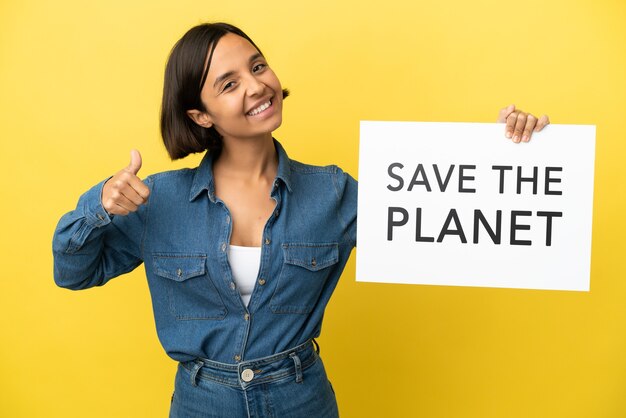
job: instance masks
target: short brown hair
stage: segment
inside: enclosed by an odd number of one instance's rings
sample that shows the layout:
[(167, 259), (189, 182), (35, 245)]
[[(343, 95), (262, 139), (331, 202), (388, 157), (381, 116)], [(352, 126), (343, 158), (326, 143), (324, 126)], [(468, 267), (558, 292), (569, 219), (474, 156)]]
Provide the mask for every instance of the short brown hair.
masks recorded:
[[(191, 28), (174, 46), (170, 54), (166, 65), (160, 123), (161, 132), (165, 147), (172, 160), (182, 158), (192, 153), (202, 152), (206, 150), (218, 154), (222, 147), (222, 138), (213, 126), (209, 128), (205, 128), (198, 125), (187, 116), (187, 110), (195, 109), (206, 111), (200, 97), (201, 91), (207, 76), (211, 62), (213, 52), (219, 40), (228, 33), (232, 33), (242, 37), (247, 40), (262, 54), (260, 50), (252, 40), (240, 29), (227, 23), (204, 23)], [(286, 98), (289, 93), (285, 88), (282, 96)], [(206, 60), (206, 69), (203, 67)]]

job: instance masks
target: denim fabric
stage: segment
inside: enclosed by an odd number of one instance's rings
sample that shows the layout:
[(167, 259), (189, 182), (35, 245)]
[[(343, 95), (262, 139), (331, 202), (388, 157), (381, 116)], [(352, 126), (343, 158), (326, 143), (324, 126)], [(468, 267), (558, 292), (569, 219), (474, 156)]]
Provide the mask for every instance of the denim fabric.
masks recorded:
[[(179, 364), (175, 382), (175, 389), (170, 410), (170, 418), (196, 417), (201, 418), (232, 418), (251, 417), (260, 418), (279, 417), (302, 418), (338, 418), (337, 405), (333, 389), (327, 378), (322, 361), (310, 341), (305, 344), (288, 351), (263, 359), (231, 365), (201, 359)], [(241, 377), (249, 373), (246, 381)]]
[(155, 174), (144, 180), (151, 190), (148, 202), (127, 216), (109, 216), (101, 205), (100, 198), (104, 181), (90, 189), (80, 198), (76, 209), (60, 218), (53, 240), (55, 282), (60, 286), (72, 289), (83, 289), (104, 284), (112, 278), (130, 271), (144, 262), (151, 295), (158, 336), (168, 355), (181, 362), (202, 358), (228, 364), (266, 357), (302, 344), (320, 333), (324, 310), (356, 241), (357, 182), (336, 166), (318, 167), (290, 160), (281, 145), (275, 141), (279, 164), (271, 196), (277, 203), (263, 230), (261, 261), (257, 282), (247, 309), (242, 301), (233, 279), (227, 256), (231, 227), (229, 209), (215, 194), (211, 155), (207, 154), (199, 167)]

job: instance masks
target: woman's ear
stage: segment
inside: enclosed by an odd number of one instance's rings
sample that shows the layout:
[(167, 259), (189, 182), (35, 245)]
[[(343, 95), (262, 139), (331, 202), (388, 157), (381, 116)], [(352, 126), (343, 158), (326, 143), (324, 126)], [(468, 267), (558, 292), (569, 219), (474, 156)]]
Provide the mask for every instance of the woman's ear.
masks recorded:
[(202, 112), (195, 109), (185, 111), (187, 115), (197, 124), (202, 127), (206, 128), (210, 128), (213, 124), (210, 117), (206, 112)]

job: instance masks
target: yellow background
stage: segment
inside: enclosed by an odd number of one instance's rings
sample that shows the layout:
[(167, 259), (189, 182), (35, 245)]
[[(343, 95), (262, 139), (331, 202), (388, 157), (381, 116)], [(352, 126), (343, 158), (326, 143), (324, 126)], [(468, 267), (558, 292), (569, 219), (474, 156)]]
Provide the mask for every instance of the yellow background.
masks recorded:
[(189, 28), (199, 22), (225, 20), (240, 26), (258, 43), (292, 96), (285, 102), (284, 123), (276, 134), (293, 158), (316, 164), (336, 163), (356, 176), (359, 119), (494, 122), (499, 109), (510, 102), (538, 114), (547, 113), (555, 123), (597, 124), (597, 139), (591, 292), (569, 292), (355, 283), (353, 256), (329, 306), (319, 344), (344, 417), (616, 417), (626, 417), (626, 288), (624, 204), (626, 200), (624, 113), (626, 106), (626, 4), (623, 0), (437, 1), (218, 1), (33, 1), (4, 0), (0, 3), (0, 189), (1, 197), (0, 364), (0, 417), (162, 417), (167, 415), (176, 364), (164, 354), (157, 340), (143, 268), (95, 289), (73, 292), (55, 287), (52, 276), (51, 237), (59, 216), (73, 208), (82, 191), (126, 165), (131, 147), (140, 149), (145, 163), (140, 175), (197, 164), (198, 156), (171, 164), (158, 137), (158, 116), (165, 60), (172, 45)]

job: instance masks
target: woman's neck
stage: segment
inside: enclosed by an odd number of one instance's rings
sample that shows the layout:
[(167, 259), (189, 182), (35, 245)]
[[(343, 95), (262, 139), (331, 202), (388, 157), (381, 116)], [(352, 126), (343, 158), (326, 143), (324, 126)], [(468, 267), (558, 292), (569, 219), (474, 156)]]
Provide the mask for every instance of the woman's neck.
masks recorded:
[(228, 139), (223, 141), (223, 147), (219, 157), (214, 164), (213, 170), (216, 177), (227, 177), (234, 180), (249, 181), (260, 180), (262, 177), (272, 182), (277, 172), (278, 159), (271, 134), (266, 137), (255, 139), (250, 138), (242, 139)]

